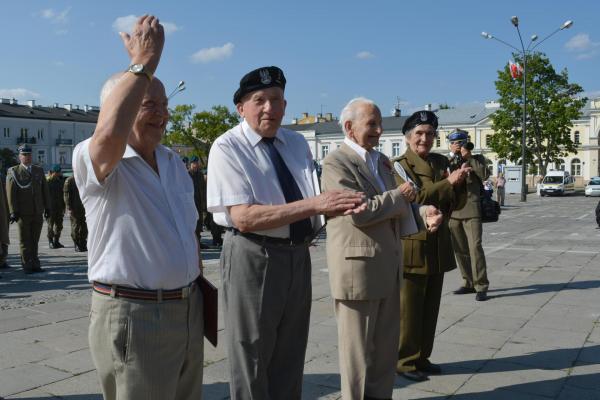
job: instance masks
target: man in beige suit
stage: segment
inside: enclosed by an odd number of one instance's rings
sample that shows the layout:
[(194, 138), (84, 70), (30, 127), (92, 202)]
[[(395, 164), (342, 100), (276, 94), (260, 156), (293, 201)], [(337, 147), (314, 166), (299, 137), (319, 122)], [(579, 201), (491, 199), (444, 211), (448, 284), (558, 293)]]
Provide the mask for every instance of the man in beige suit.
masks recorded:
[(381, 110), (371, 101), (363, 98), (357, 98), (350, 101), (342, 111), (340, 121), (346, 137), (341, 147), (326, 158), (323, 163), (322, 186), (324, 191), (346, 189), (364, 193), (366, 198), (366, 210), (361, 213), (336, 217), (329, 220), (327, 227), (327, 257), (330, 274), (330, 282), (338, 326), (338, 342), (343, 399), (391, 399), (393, 389), (400, 323), (399, 299), (402, 264), (400, 237), (417, 231), (425, 219), (430, 230), (435, 230), (441, 221), (441, 214), (433, 206), (421, 206), (415, 214), (411, 202), (416, 194), (412, 185), (407, 183), (398, 188), (395, 182), (391, 164), (385, 156), (374, 149), (382, 132)]

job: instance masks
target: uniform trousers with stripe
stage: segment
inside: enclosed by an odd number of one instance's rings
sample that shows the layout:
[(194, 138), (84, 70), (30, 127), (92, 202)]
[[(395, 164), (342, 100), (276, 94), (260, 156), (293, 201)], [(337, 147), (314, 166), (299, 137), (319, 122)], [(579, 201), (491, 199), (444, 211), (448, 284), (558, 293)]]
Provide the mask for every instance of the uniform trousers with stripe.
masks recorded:
[(158, 301), (117, 298), (93, 292), (90, 317), (89, 338), (91, 354), (99, 376), (104, 400), (200, 400), (202, 396), (203, 364), (203, 313), (202, 292), (193, 284), (188, 298), (177, 300), (168, 300)]
[(232, 232), (227, 231), (221, 255), (222, 285), (226, 338), (230, 371), (230, 395), (232, 400), (295, 400), (301, 398), (304, 362), (308, 336), (311, 301), (311, 264), (308, 246), (284, 246), (261, 243)]

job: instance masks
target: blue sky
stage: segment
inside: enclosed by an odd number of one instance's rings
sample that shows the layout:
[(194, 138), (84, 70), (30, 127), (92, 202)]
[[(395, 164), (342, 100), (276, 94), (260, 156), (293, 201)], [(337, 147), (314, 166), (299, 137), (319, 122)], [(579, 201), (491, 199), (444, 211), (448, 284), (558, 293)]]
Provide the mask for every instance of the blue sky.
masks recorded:
[(428, 103), (447, 103), (453, 106), (469, 105), (495, 99), (494, 81), (498, 70), (511, 58), (510, 49), (495, 41), (482, 39), (480, 32), (487, 31), (515, 45), (519, 44), (517, 34), (510, 22), (511, 15), (519, 15), (523, 35), (527, 38), (535, 33), (542, 38), (569, 19), (575, 21), (572, 28), (558, 33), (540, 46), (557, 69), (568, 68), (571, 81), (579, 83), (590, 96), (600, 96), (599, 66), (600, 62), (600, 2), (580, 1), (427, 1), (301, 1), (121, 1), (96, 2), (70, 1), (3, 1), (0, 16), (2, 31), (0, 97), (15, 97), (21, 101), (34, 99), (40, 104), (64, 103), (98, 105), (98, 94), (103, 81), (114, 72), (125, 69), (129, 63), (117, 31), (128, 27), (132, 17), (151, 12), (165, 22), (168, 33), (162, 60), (157, 73), (169, 90), (183, 79), (188, 89), (172, 99), (172, 104), (193, 103), (199, 111), (220, 103), (232, 108), (232, 96), (242, 75), (252, 69), (265, 65), (279, 65), (288, 78), (286, 123), (303, 113), (332, 112), (336, 117), (347, 100), (359, 95), (373, 99), (387, 116), (399, 96), (404, 114)]

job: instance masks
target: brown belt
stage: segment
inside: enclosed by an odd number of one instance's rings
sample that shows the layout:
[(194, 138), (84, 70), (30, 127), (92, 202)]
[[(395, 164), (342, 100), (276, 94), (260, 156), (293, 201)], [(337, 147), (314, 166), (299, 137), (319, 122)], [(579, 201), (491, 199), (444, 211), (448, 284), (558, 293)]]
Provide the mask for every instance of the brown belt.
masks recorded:
[(93, 290), (97, 293), (113, 297), (118, 297), (130, 299), (157, 301), (159, 302), (165, 300), (178, 300), (188, 298), (192, 287), (193, 283), (188, 286), (182, 288), (171, 290), (150, 290), (133, 288), (115, 285), (106, 284), (98, 282), (92, 282)]

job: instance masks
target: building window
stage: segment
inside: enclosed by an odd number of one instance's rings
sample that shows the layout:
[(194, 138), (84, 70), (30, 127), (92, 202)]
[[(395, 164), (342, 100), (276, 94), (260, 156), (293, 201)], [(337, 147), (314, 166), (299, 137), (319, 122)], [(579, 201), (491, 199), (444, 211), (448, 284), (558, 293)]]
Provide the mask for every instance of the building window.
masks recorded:
[(580, 133), (579, 131), (575, 131), (574, 134), (574, 144), (578, 145), (579, 143), (580, 145)]
[(3, 129), (3, 133), (5, 138), (11, 137), (10, 136), (10, 128), (6, 127), (4, 128)]
[(577, 158), (576, 158), (571, 161), (571, 175), (574, 176), (580, 176), (581, 174), (581, 163), (579, 159)]
[(383, 143), (380, 142), (376, 148), (377, 151), (382, 152), (383, 152)]
[(20, 137), (23, 138), (27, 138), (28, 136), (28, 128), (21, 128), (20, 131)]
[(436, 138), (435, 145), (437, 148), (441, 147), (441, 139), (438, 135)]
[(38, 153), (38, 164), (45, 164), (45, 151), (43, 150), (39, 150)]
[(43, 128), (39, 128), (41, 129), (38, 129), (37, 134), (37, 138), (41, 140), (43, 140), (44, 136), (44, 132)]
[(62, 151), (60, 152), (59, 153), (59, 163), (62, 164), (66, 164), (66, 152)]
[(322, 145), (321, 148), (321, 159), (323, 159), (328, 155), (329, 151), (329, 145)]
[(480, 147), (485, 148), (487, 148), (488, 144), (487, 145), (488, 140), (488, 136), (487, 134), (483, 134), (481, 135), (482, 139), (482, 146)]
[(400, 147), (401, 147), (399, 142), (396, 142), (392, 143), (392, 157), (399, 157), (400, 155)]

